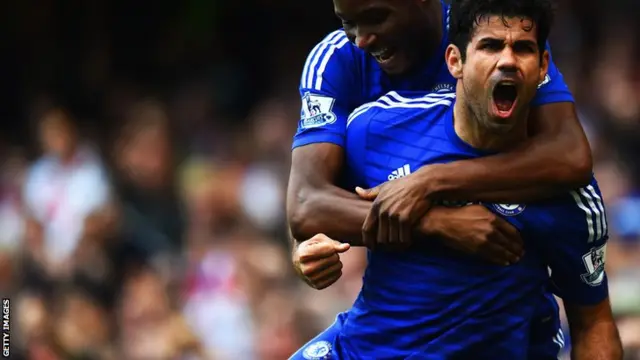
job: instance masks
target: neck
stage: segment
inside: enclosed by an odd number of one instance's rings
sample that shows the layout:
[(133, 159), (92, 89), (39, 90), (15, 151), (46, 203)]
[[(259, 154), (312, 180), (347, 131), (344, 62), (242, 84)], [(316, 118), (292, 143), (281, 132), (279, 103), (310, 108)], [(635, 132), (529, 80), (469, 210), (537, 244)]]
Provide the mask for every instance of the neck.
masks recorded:
[(443, 17), (442, 1), (429, 1), (422, 10), (425, 15), (425, 19), (424, 24), (426, 24), (422, 31), (421, 37), (424, 45), (419, 51), (421, 51), (420, 57), (424, 59), (430, 59), (437, 51), (444, 36), (443, 29), (445, 20)]
[(527, 129), (527, 122), (528, 110), (522, 114), (513, 114), (514, 119), (508, 120), (516, 125), (509, 127), (498, 127), (492, 128), (489, 124), (494, 122), (490, 119), (482, 120), (462, 98), (458, 98), (454, 106), (454, 128), (457, 135), (465, 142), (471, 146), (479, 150), (493, 152), (498, 152), (507, 151), (515, 147), (528, 138)]

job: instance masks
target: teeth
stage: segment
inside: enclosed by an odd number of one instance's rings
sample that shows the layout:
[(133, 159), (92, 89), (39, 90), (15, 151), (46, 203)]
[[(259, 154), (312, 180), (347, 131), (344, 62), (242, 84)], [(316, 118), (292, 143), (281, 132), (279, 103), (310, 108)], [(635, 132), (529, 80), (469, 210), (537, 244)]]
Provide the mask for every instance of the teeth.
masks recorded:
[(383, 61), (389, 58), (390, 56), (389, 52), (390, 52), (388, 48), (384, 48), (384, 49), (379, 50), (371, 53), (371, 55), (375, 57), (377, 60), (382, 61)]
[(375, 52), (370, 53), (374, 56), (379, 57), (381, 57), (383, 55), (385, 55), (383, 54), (389, 50), (386, 48), (383, 49), (379, 50)]

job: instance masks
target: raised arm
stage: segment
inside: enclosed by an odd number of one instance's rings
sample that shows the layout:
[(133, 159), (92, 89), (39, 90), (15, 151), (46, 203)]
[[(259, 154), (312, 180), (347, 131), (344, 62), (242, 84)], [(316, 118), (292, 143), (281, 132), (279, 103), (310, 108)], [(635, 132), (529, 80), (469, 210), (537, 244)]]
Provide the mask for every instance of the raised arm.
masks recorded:
[(415, 175), (421, 177), (428, 195), (439, 198), (514, 203), (533, 201), (553, 196), (588, 183), (592, 173), (592, 163), (590, 147), (576, 114), (574, 104), (570, 102), (561, 102), (535, 107), (532, 112), (532, 132), (534, 136), (517, 149), (506, 153), (482, 158), (428, 166), (417, 171)]

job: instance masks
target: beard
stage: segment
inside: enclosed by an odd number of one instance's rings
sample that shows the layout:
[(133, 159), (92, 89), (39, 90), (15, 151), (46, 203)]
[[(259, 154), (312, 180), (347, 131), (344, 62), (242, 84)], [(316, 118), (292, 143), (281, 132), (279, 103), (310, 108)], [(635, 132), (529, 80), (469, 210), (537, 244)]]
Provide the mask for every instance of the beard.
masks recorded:
[(488, 133), (503, 134), (509, 133), (514, 127), (514, 123), (510, 121), (502, 121), (491, 116), (489, 108), (491, 103), (490, 96), (487, 89), (484, 87), (478, 87), (470, 86), (463, 80), (462, 82), (465, 106), (467, 113), (476, 123), (478, 129)]

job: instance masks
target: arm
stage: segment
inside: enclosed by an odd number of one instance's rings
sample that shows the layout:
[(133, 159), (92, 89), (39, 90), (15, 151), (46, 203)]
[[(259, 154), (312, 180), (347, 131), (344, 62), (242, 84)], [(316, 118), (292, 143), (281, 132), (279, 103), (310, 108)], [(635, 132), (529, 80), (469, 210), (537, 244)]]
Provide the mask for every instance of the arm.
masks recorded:
[[(363, 246), (362, 231), (363, 224), (371, 208), (371, 202), (362, 200), (356, 195), (333, 185), (342, 167), (343, 151), (339, 146), (324, 143), (309, 145), (294, 149), (287, 198), (287, 214), (291, 233), (292, 247), (295, 254), (298, 244), (319, 234), (324, 234), (333, 239), (356, 246)], [(516, 262), (522, 251), (522, 244), (517, 231), (482, 206), (470, 206), (461, 208), (433, 207), (426, 216), (417, 223), (414, 231), (423, 235), (439, 237), (448, 240), (447, 245), (459, 250), (484, 257), (499, 264), (512, 263)]]
[(370, 207), (370, 203), (335, 185), (343, 169), (345, 135), (348, 117), (354, 106), (360, 105), (360, 100), (355, 94), (360, 93), (359, 81), (353, 67), (356, 62), (356, 55), (344, 32), (340, 30), (330, 34), (317, 44), (310, 52), (305, 63), (301, 78), (299, 90), (302, 104), (301, 117), (293, 144), (291, 169), (287, 193), (287, 217), (293, 238), (303, 241), (319, 233), (324, 233), (335, 239), (356, 244), (361, 244), (361, 227)]
[(572, 344), (572, 359), (583, 360), (621, 360), (622, 350), (618, 333), (611, 311), (608, 288), (608, 279), (606, 271), (606, 253), (608, 238), (608, 227), (601, 193), (594, 181), (588, 187), (572, 192), (565, 205), (555, 205), (555, 216), (561, 215), (563, 220), (556, 229), (546, 235), (550, 239), (545, 246), (545, 252), (551, 271), (551, 277), (554, 293), (563, 299), (570, 328)]
[(424, 167), (415, 173), (427, 185), (430, 196), (440, 198), (515, 203), (542, 199), (586, 184), (591, 176), (592, 159), (588, 142), (577, 117), (572, 103), (564, 102), (534, 108), (531, 114), (535, 128), (534, 136), (517, 148), (509, 152), (492, 156)]
[(565, 303), (565, 309), (569, 324), (572, 343), (572, 349), (571, 358), (575, 360), (622, 360), (623, 356), (623, 349), (617, 328), (612, 313), (609, 297), (598, 304), (591, 306), (581, 306), (569, 303)]
[(357, 245), (362, 245), (362, 225), (371, 207), (371, 203), (361, 199), (356, 195), (340, 188), (334, 184), (342, 169), (344, 153), (342, 147), (328, 143), (318, 143), (299, 147), (293, 150), (290, 176), (287, 195), (287, 216), (293, 239), (306, 240), (319, 233), (327, 234), (331, 238)]

